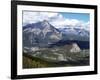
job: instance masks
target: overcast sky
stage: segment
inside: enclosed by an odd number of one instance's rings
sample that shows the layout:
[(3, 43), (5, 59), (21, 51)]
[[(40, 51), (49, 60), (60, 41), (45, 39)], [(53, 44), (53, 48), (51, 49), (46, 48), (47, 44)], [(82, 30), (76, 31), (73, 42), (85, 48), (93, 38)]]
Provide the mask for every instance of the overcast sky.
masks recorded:
[(83, 13), (72, 13), (62, 12), (64, 13), (60, 12), (41, 12), (27, 11), (23, 11), (23, 25), (30, 24), (31, 23), (35, 23), (41, 21), (46, 20), (50, 23), (57, 28), (66, 27), (70, 25), (70, 27), (77, 27), (82, 28), (89, 29), (90, 18), (89, 14)]

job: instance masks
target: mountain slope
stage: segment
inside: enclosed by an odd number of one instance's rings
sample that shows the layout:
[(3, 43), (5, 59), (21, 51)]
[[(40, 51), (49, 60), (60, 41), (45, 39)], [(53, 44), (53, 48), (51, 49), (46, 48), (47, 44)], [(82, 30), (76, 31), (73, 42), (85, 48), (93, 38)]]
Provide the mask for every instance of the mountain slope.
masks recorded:
[[(89, 53), (89, 32), (85, 30), (81, 29), (73, 28), (74, 29), (70, 28), (63, 29), (65, 28), (58, 29), (51, 25), (48, 21), (44, 20), (44, 21), (39, 22), (26, 25), (27, 26), (23, 26), (23, 52), (34, 57), (42, 59), (47, 61), (58, 62), (62, 61), (66, 62), (70, 62), (74, 63), (72, 62), (77, 63), (77, 60), (80, 64), (81, 58), (83, 62), (85, 56), (87, 60), (87, 58)], [(74, 46), (73, 44), (74, 42)], [(77, 56), (78, 55), (80, 56)]]

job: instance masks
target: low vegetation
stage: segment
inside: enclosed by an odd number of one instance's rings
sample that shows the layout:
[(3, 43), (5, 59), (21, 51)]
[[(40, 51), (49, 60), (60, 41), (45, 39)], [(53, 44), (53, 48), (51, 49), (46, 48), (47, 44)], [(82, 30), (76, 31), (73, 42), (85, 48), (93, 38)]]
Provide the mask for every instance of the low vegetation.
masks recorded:
[[(70, 66), (82, 66), (89, 65), (89, 50), (84, 50), (80, 52), (76, 53), (72, 53), (68, 52), (66, 54), (66, 50), (60, 50), (62, 49), (58, 50), (54, 50), (52, 51), (49, 49), (45, 49), (47, 50), (39, 50), (32, 53), (23, 53), (23, 68), (38, 68), (53, 67), (62, 67), (67, 66), (65, 67)], [(57, 58), (57, 55), (53, 53), (53, 51), (58, 53), (59, 55), (59, 53), (64, 54), (65, 58), (66, 56), (67, 61), (63, 61), (53, 60), (52, 57)], [(45, 53), (47, 57), (48, 55), (49, 58), (44, 57), (44, 55)], [(33, 54), (37, 54), (38, 52), (39, 54), (34, 56)]]

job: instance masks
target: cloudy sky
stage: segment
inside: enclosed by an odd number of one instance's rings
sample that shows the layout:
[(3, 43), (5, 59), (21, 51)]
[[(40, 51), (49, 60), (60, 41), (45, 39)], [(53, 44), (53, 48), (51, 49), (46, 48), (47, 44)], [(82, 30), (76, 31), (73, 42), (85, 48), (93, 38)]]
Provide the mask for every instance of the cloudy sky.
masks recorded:
[(52, 12), (41, 12), (27, 11), (23, 11), (23, 25), (30, 24), (31, 23), (35, 23), (41, 21), (46, 20), (51, 24), (57, 28), (65, 27), (69, 27), (67, 26), (71, 27), (75, 27), (84, 28), (88, 30), (89, 28), (90, 18), (89, 14), (83, 13), (74, 13), (60, 12), (54, 12), (56, 13)]

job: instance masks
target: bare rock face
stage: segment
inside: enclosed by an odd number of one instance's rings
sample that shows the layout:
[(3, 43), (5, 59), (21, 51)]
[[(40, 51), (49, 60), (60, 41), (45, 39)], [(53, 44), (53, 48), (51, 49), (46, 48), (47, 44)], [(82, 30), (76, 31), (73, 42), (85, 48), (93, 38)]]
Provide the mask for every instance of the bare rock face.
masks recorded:
[(73, 43), (72, 45), (72, 49), (71, 47), (70, 52), (72, 52), (76, 53), (81, 51), (80, 47), (75, 43)]
[(48, 22), (48, 21), (45, 20), (40, 22), (29, 24), (23, 27), (23, 45), (26, 47), (38, 47), (36, 46), (41, 47), (48, 47), (50, 43), (51, 44), (52, 44), (56, 42), (57, 42), (62, 39), (62, 33)]

